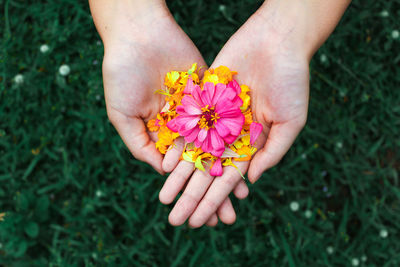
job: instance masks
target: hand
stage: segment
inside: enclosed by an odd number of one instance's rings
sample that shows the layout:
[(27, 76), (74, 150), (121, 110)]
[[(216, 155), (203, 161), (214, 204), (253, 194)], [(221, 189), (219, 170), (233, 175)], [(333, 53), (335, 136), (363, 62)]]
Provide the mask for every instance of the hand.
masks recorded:
[[(163, 156), (156, 150), (154, 142), (154, 135), (149, 135), (145, 126), (145, 121), (154, 118), (164, 105), (164, 97), (154, 93), (156, 89), (162, 88), (165, 74), (172, 70), (188, 70), (195, 61), (200, 66), (207, 66), (196, 47), (176, 23), (169, 12), (163, 1), (150, 0), (125, 2), (121, 1), (95, 0), (90, 2), (93, 16), (98, 30), (103, 40), (105, 48), (105, 54), (103, 64), (103, 77), (107, 110), (109, 118), (134, 157), (150, 164), (160, 173), (172, 171), (178, 162), (180, 154), (175, 149), (168, 153), (163, 170), (162, 165)], [(227, 221), (234, 211), (228, 197), (218, 212), (221, 220)], [(172, 201), (181, 188), (178, 181), (168, 180), (173, 182), (167, 184), (167, 192), (176, 192), (170, 201)], [(241, 184), (236, 191), (238, 196), (243, 198), (249, 193), (246, 184)], [(218, 221), (217, 215), (215, 213), (210, 220), (209, 225), (216, 225)], [(175, 171), (171, 176), (180, 179)]]
[[(264, 171), (278, 163), (290, 147), (306, 122), (309, 91), (309, 78), (308, 66), (311, 53), (302, 44), (302, 25), (294, 20), (284, 23), (282, 18), (274, 14), (269, 14), (263, 7), (252, 16), (226, 44), (219, 54), (211, 67), (227, 65), (230, 69), (239, 72), (236, 78), (240, 84), (247, 84), (251, 89), (251, 97), (254, 120), (262, 124), (264, 128), (256, 144), (260, 149), (251, 162), (248, 177), (253, 184)], [(170, 221), (180, 223), (190, 216), (189, 223), (192, 227), (201, 227), (224, 201), (229, 194), (242, 179), (238, 171), (232, 167), (225, 167), (223, 175), (214, 179), (198, 171), (194, 173), (184, 193), (170, 214)], [(246, 172), (250, 162), (237, 162), (236, 164), (242, 173)], [(190, 176), (189, 172), (185, 173), (179, 165), (175, 170)], [(185, 209), (190, 210), (185, 217), (181, 217)], [(192, 207), (196, 207), (194, 212), (192, 214)]]

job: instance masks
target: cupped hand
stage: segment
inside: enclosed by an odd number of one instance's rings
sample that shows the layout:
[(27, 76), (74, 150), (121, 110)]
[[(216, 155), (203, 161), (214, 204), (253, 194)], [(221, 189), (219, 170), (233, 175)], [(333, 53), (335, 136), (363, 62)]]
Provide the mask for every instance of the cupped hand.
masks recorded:
[[(195, 61), (200, 66), (207, 66), (198, 50), (193, 43), (177, 24), (164, 4), (156, 1), (148, 1), (145, 6), (131, 6), (121, 1), (112, 3), (105, 1), (101, 3), (91, 1), (91, 7), (95, 22), (105, 47), (105, 54), (103, 62), (103, 77), (108, 117), (135, 158), (146, 162), (155, 168), (161, 174), (172, 171), (177, 164), (180, 156), (175, 147), (168, 155), (162, 167), (163, 156), (155, 148), (155, 135), (148, 132), (144, 122), (156, 117), (165, 104), (163, 96), (154, 92), (158, 89), (163, 88), (164, 77), (167, 72), (173, 70), (188, 70)], [(221, 220), (226, 221), (235, 213), (228, 197), (218, 213)], [(182, 188), (178, 181), (169, 179), (167, 192), (177, 192), (171, 201)], [(246, 184), (241, 184), (236, 191), (240, 198), (247, 196), (248, 190)], [(218, 223), (217, 214), (212, 214), (207, 225), (213, 226)], [(177, 172), (173, 172), (172, 177), (178, 177)], [(107, 12), (115, 8), (116, 12)], [(193, 171), (193, 166), (189, 166)]]
[(164, 77), (167, 72), (173, 70), (188, 70), (194, 61), (202, 65), (206, 64), (195, 46), (192, 42), (176, 23), (165, 6), (144, 15), (136, 16), (128, 11), (118, 16), (112, 33), (105, 42), (105, 54), (103, 64), (103, 76), (108, 117), (135, 158), (146, 162), (152, 166), (160, 173), (164, 173), (162, 166), (163, 155), (155, 149), (155, 143), (151, 139), (146, 129), (145, 122), (156, 117), (157, 113), (161, 111), (165, 103), (163, 96), (154, 92), (158, 89), (163, 88)]
[[(224, 65), (237, 72), (236, 78), (240, 84), (247, 84), (251, 89), (251, 104), (254, 120), (263, 125), (263, 133), (255, 143), (259, 150), (250, 162), (235, 162), (242, 174), (248, 170), (249, 181), (254, 184), (265, 170), (277, 164), (288, 150), (306, 122), (309, 93), (309, 72), (308, 67), (310, 54), (303, 44), (303, 19), (294, 14), (285, 14), (284, 16), (294, 16), (293, 18), (285, 20), (276, 9), (271, 12), (271, 7), (264, 5), (235, 33), (223, 48), (215, 60), (211, 67)], [(209, 177), (205, 179), (206, 174), (196, 171), (193, 175), (184, 193), (170, 214), (170, 221), (180, 223), (189, 217), (189, 224), (193, 227), (199, 227), (203, 225), (225, 200), (230, 193), (242, 180), (240, 173), (234, 168), (229, 166), (224, 168), (224, 174), (218, 178)], [(185, 175), (191, 175), (179, 166), (174, 170)], [(191, 210), (182, 217), (182, 210)]]

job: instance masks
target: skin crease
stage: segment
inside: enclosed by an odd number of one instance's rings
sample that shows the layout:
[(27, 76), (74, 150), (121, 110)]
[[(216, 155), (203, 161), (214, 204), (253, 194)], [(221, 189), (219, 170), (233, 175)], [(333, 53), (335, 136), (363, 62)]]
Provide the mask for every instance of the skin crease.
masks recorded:
[[(91, 9), (96, 26), (103, 40), (105, 51), (103, 62), (103, 79), (105, 91), (105, 97), (108, 117), (135, 158), (150, 164), (160, 173), (164, 173), (162, 166), (163, 157), (155, 148), (155, 135), (147, 132), (145, 122), (156, 117), (157, 113), (162, 109), (165, 103), (163, 96), (154, 93), (156, 89), (163, 87), (164, 77), (167, 72), (173, 70), (186, 70), (190, 68), (193, 62), (197, 62), (199, 66), (207, 66), (198, 50), (193, 43), (176, 23), (165, 5), (157, 4), (152, 6), (151, 13), (141, 12), (153, 15), (140, 16), (126, 6), (108, 6), (111, 2), (91, 1)], [(228, 196), (210, 220), (208, 226), (215, 226), (218, 221), (216, 213), (223, 222), (230, 222), (236, 215)], [(248, 187), (244, 183), (235, 190), (235, 194), (240, 198), (246, 197), (248, 193)], [(115, 17), (104, 11), (104, 9), (111, 10), (117, 13)], [(172, 165), (171, 170), (177, 165)]]

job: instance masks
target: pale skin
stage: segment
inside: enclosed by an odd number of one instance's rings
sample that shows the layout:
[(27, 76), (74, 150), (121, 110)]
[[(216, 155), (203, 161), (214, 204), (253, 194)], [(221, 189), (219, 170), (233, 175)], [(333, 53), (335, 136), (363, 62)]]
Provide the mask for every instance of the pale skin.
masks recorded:
[[(309, 92), (309, 74), (308, 67), (311, 57), (332, 32), (350, 2), (349, 0), (327, 1), (310, 0), (306, 1), (284, 0), (269, 0), (233, 35), (220, 52), (211, 67), (225, 65), (239, 73), (236, 77), (239, 83), (246, 84), (251, 88), (252, 108), (255, 120), (263, 124), (264, 130), (255, 145), (260, 149), (251, 161), (236, 163), (242, 173), (248, 172), (248, 179), (253, 183), (259, 179), (262, 173), (278, 163), (291, 146), (306, 122)], [(131, 126), (140, 120), (153, 118), (162, 107), (161, 99), (153, 105), (144, 104), (139, 100), (148, 101), (152, 97), (149, 90), (151, 78), (158, 78), (150, 86), (154, 86), (162, 82), (163, 74), (172, 69), (178, 69), (187, 63), (192, 62), (204, 62), (192, 43), (178, 41), (160, 53), (159, 47), (146, 53), (156, 57), (167, 54), (173, 55), (177, 46), (188, 52), (178, 57), (165, 57), (165, 61), (157, 62), (148, 58), (138, 58), (124, 63), (134, 65), (140, 62), (148, 68), (142, 68), (144, 77), (150, 79), (132, 82), (139, 85), (148, 84), (142, 88), (140, 96), (133, 108), (126, 108), (133, 99), (120, 96), (131, 90), (117, 89), (120, 79), (129, 85), (128, 76), (117, 78), (104, 71), (108, 56), (115, 56), (105, 43), (106, 52), (103, 67), (107, 108), (110, 119), (135, 157), (150, 163), (159, 173), (172, 171), (160, 193), (160, 201), (166, 204), (170, 204), (187, 183), (182, 195), (170, 213), (169, 220), (172, 225), (181, 225), (188, 219), (190, 227), (199, 227), (205, 224), (212, 226), (216, 225), (219, 217), (224, 223), (233, 223), (237, 217), (228, 196), (232, 190), (239, 199), (247, 196), (248, 190), (237, 170), (232, 167), (225, 167), (223, 176), (214, 178), (201, 171), (193, 171), (193, 167), (190, 163), (178, 161), (183, 145), (182, 141), (163, 158), (154, 148), (154, 144), (149, 137), (145, 138), (145, 127)], [(160, 20), (159, 27), (165, 26), (164, 31), (172, 31), (174, 23)], [(93, 10), (91, 1), (91, 6), (97, 28), (105, 41)], [(177, 36), (185, 40), (189, 40), (179, 28)], [(150, 71), (156, 68), (160, 71), (158, 76)], [(119, 60), (111, 59), (117, 66)], [(151, 32), (148, 40), (152, 39)], [(143, 21), (142, 27), (147, 23)]]
[[(167, 72), (173, 70), (188, 70), (195, 61), (201, 66), (207, 66), (203, 58), (193, 43), (176, 23), (163, 1), (156, 1), (148, 0), (144, 1), (128, 0), (111, 1), (107, 0), (93, 0), (89, 1), (95, 25), (104, 43), (105, 53), (103, 63), (103, 78), (107, 111), (108, 116), (124, 142), (135, 158), (148, 163), (161, 174), (172, 171), (175, 166), (169, 165), (167, 160), (163, 162), (163, 155), (156, 150), (154, 141), (156, 136), (146, 131), (145, 122), (155, 117), (165, 104), (163, 95), (155, 94), (155, 90), (163, 87), (164, 77)], [(230, 217), (235, 214), (231, 201), (227, 199), (213, 215), (208, 225), (216, 225), (218, 221), (217, 214), (221, 221), (229, 223), (235, 220)], [(245, 198), (249, 192), (245, 182), (240, 182), (235, 190), (235, 195), (239, 198)], [(177, 148), (182, 140), (177, 140)]]

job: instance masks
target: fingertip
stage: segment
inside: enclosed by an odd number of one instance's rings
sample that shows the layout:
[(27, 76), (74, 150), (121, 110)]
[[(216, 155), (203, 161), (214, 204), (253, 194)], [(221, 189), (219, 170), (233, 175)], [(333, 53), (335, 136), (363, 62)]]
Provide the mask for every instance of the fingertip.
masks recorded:
[(173, 199), (167, 195), (163, 189), (161, 191), (160, 189), (159, 195), (159, 199), (162, 204), (167, 205), (171, 204), (173, 201)]
[(241, 180), (236, 187), (233, 192), (236, 197), (237, 198), (241, 200), (241, 199), (245, 199), (248, 195), (249, 194), (249, 190), (244, 180)]
[(228, 225), (231, 225), (235, 223), (236, 219), (236, 214), (233, 210), (233, 212), (230, 212), (224, 215), (224, 218), (220, 218), (222, 222)]
[(218, 223), (218, 218), (216, 214), (214, 213), (209, 219), (206, 223), (207, 226), (211, 227), (215, 227)]
[(168, 219), (169, 223), (173, 226), (179, 226), (183, 224), (184, 222), (183, 220), (183, 222), (179, 220), (174, 216), (172, 212), (169, 215)]
[(162, 169), (164, 172), (169, 173), (173, 171), (176, 166), (176, 164), (172, 164), (174, 163), (168, 160), (163, 160), (162, 165)]

